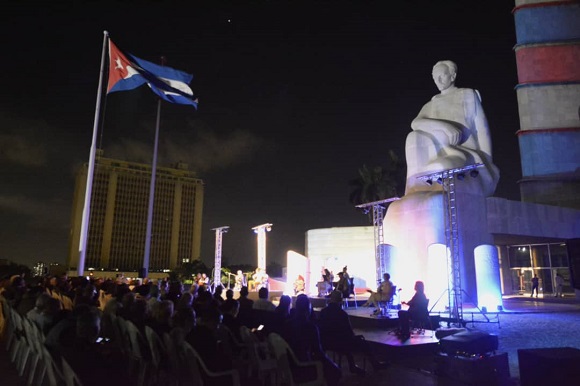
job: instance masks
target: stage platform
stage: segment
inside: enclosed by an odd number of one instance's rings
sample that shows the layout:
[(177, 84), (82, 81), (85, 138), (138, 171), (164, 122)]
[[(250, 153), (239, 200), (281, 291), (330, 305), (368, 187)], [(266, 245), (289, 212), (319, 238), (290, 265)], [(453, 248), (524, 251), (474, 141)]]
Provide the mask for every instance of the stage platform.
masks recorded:
[[(355, 334), (364, 336), (371, 346), (372, 350), (380, 357), (390, 360), (394, 358), (400, 359), (411, 358), (418, 356), (435, 354), (439, 349), (439, 339), (436, 338), (434, 330), (438, 325), (433, 325), (433, 330), (428, 329), (420, 331), (418, 330), (413, 330), (409, 339), (403, 342), (396, 336), (396, 331), (399, 327), (399, 323), (397, 315), (397, 310), (393, 310), (386, 316), (378, 316), (372, 315), (374, 309), (369, 307), (361, 307), (364, 301), (357, 307), (344, 308), (348, 315)], [(314, 308), (315, 312), (319, 312), (321, 308)]]

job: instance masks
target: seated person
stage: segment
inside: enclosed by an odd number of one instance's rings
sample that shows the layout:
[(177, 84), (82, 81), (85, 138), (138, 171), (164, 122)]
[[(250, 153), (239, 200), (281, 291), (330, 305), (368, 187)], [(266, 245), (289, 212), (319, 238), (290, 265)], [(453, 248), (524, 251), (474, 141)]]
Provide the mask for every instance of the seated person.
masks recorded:
[(414, 286), (415, 294), (409, 302), (401, 302), (401, 304), (409, 306), (408, 310), (400, 310), (398, 314), (400, 326), (400, 337), (403, 341), (410, 338), (410, 320), (423, 320), (429, 317), (428, 304), (428, 300), (424, 292), (424, 283), (421, 281), (417, 281)]
[(234, 291), (240, 291), (243, 286), (247, 286), (247, 283), (246, 278), (241, 270), (238, 270), (235, 276), (235, 282)]
[(322, 277), (322, 281), (318, 283), (317, 288), (318, 286), (318, 296), (320, 297), (328, 295), (332, 290), (333, 288), (334, 275), (326, 268), (323, 270)]
[(393, 295), (393, 285), (390, 279), (390, 273), (383, 273), (383, 280), (380, 286), (378, 287), (377, 292), (375, 292), (368, 290), (371, 294), (369, 298), (365, 304), (363, 304), (363, 307), (372, 306), (376, 308), (373, 314), (379, 314), (380, 312), (379, 302), (389, 302)]
[(259, 291), (260, 289), (265, 287), (266, 289), (268, 286), (268, 282), (269, 278), (267, 274), (263, 269), (258, 267), (252, 277), (253, 280), (255, 284), (255, 290)]
[(126, 371), (126, 365), (121, 356), (119, 350), (114, 349), (105, 343), (97, 343), (100, 331), (100, 318), (98, 310), (95, 307), (86, 312), (82, 312), (76, 319), (76, 333), (73, 341), (70, 346), (61, 346), (61, 354), (79, 378), (83, 385), (90, 385), (101, 386), (108, 383), (113, 379), (120, 384), (124, 384), (130, 381)]
[(325, 350), (331, 350), (339, 352), (346, 355), (351, 373), (362, 374), (366, 372), (355, 364), (353, 352), (361, 352), (366, 356), (375, 370), (386, 367), (386, 365), (376, 360), (362, 335), (355, 335), (350, 322), (349, 315), (341, 308), (342, 300), (342, 293), (336, 290), (331, 293), (328, 306), (321, 310), (318, 323), (322, 345)]
[(350, 295), (350, 281), (345, 277), (344, 272), (340, 272), (338, 273), (339, 277), (339, 280), (336, 286), (336, 290), (340, 291), (342, 293), (343, 297), (344, 298), (348, 298)]
[[(313, 322), (312, 309), (310, 301), (307, 295), (303, 294), (297, 296), (295, 304), (290, 317), (285, 323), (284, 330), (282, 337), (286, 340), (299, 361), (320, 361), (322, 364), (324, 376), (329, 385), (337, 385), (342, 375), (341, 371), (338, 367), (325, 353), (321, 344), (318, 326)], [(299, 368), (296, 368), (298, 377), (301, 376)]]
[(253, 309), (256, 310), (274, 311), (276, 307), (269, 299), (269, 292), (267, 288), (263, 287), (259, 289), (258, 294), (259, 298), (253, 303)]

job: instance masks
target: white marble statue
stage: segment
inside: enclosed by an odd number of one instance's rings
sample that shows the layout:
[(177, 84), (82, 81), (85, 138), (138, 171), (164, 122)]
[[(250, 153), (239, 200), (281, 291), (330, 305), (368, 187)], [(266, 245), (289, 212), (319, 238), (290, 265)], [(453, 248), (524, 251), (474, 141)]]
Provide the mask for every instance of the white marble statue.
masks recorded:
[[(389, 205), (383, 224), (384, 249), (386, 266), (394, 281), (403, 292), (413, 288), (413, 283), (418, 280), (425, 281), (427, 290), (439, 288), (439, 283), (434, 279), (443, 275), (433, 275), (433, 270), (428, 268), (446, 263), (446, 237), (447, 229), (444, 187), (434, 181), (431, 185), (416, 177), (479, 163), (484, 164), (477, 169), (479, 175), (473, 178), (468, 174), (461, 180), (457, 180), (454, 186), (454, 205), (457, 210), (454, 224), (458, 224), (459, 254), (461, 261), (461, 286), (473, 297), (476, 293), (474, 250), (477, 246), (493, 244), (493, 236), (487, 232), (486, 198), (494, 193), (499, 177), (499, 171), (492, 162), (492, 150), (489, 126), (481, 104), (481, 98), (476, 90), (456, 87), (457, 66), (453, 62), (445, 60), (435, 64), (432, 73), (433, 79), (440, 92), (424, 105), (411, 124), (412, 131), (407, 135), (406, 143), (407, 179), (405, 196)], [(400, 296), (412, 296), (411, 292)], [(432, 293), (436, 298), (441, 295)]]
[(485, 166), (479, 169), (480, 177), (476, 185), (486, 197), (493, 194), (499, 178), (499, 172), (492, 162), (492, 149), (489, 127), (481, 103), (481, 99), (477, 90), (456, 87), (457, 66), (453, 61), (446, 60), (435, 63), (432, 73), (433, 79), (440, 92), (425, 105), (411, 124), (412, 132), (407, 136), (406, 145), (407, 177), (406, 195), (417, 191), (432, 190), (425, 182), (417, 179), (418, 176), (482, 162)]

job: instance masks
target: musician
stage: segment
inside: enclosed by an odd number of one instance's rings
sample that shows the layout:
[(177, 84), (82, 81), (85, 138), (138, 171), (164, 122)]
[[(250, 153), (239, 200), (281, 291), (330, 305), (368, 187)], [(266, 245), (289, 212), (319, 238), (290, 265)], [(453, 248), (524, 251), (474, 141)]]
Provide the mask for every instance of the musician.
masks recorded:
[(348, 298), (350, 295), (350, 283), (347, 277), (345, 277), (344, 271), (343, 273), (342, 271), (338, 273), (339, 277), (339, 280), (336, 286), (336, 290), (340, 291), (342, 293), (343, 297), (344, 298)]
[(258, 267), (252, 277), (254, 282), (255, 282), (255, 287), (256, 291), (258, 291), (262, 288), (268, 288), (268, 280), (269, 278), (266, 272), (262, 268)]
[(209, 285), (209, 277), (204, 273), (202, 273), (198, 280), (198, 286), (202, 287), (206, 287), (206, 289)]
[(236, 291), (240, 291), (243, 286), (247, 286), (247, 281), (245, 276), (241, 270), (238, 270), (235, 276), (235, 283), (234, 290)]
[(318, 282), (317, 284), (318, 292), (318, 296), (321, 297), (328, 295), (332, 290), (333, 286), (334, 276), (331, 271), (330, 271), (326, 268), (324, 268), (322, 272), (322, 281)]
[(421, 281), (416, 281), (414, 288), (416, 294), (407, 302), (400, 302), (404, 305), (408, 305), (408, 310), (400, 310), (398, 314), (400, 325), (400, 329), (399, 336), (402, 341), (408, 340), (410, 337), (410, 320), (424, 320), (429, 318), (428, 305), (429, 301), (426, 297), (424, 283)]
[(383, 273), (383, 280), (378, 288), (376, 292), (368, 290), (371, 294), (369, 298), (365, 304), (363, 304), (363, 307), (369, 306), (373, 306), (376, 308), (374, 312), (375, 315), (380, 313), (379, 302), (389, 301), (393, 295), (393, 285), (390, 279), (390, 273)]
[(305, 287), (305, 281), (303, 276), (299, 274), (295, 282), (294, 283), (294, 291), (295, 295), (297, 295), (303, 293), (304, 293)]

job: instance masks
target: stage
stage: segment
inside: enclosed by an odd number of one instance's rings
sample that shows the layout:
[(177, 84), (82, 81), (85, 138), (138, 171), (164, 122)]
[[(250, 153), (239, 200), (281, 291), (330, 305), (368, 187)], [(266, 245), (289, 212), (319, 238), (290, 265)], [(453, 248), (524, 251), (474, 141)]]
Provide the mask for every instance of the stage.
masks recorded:
[[(354, 299), (350, 299), (349, 307), (344, 309), (347, 313), (355, 334), (364, 336), (366, 341), (368, 341), (376, 355), (390, 361), (395, 358), (402, 360), (419, 356), (430, 355), (435, 354), (438, 350), (439, 339), (435, 337), (435, 330), (438, 326), (438, 323), (431, 325), (432, 329), (418, 330), (412, 330), (410, 338), (403, 342), (395, 335), (399, 325), (397, 314), (397, 310), (391, 310), (386, 316), (377, 316), (373, 315), (374, 308), (370, 307), (362, 307), (367, 298), (360, 299), (357, 295), (357, 307), (354, 306)], [(325, 304), (318, 308), (313, 305), (317, 304), (326, 303), (327, 299), (315, 297), (311, 299), (315, 312), (319, 312), (325, 305)]]

